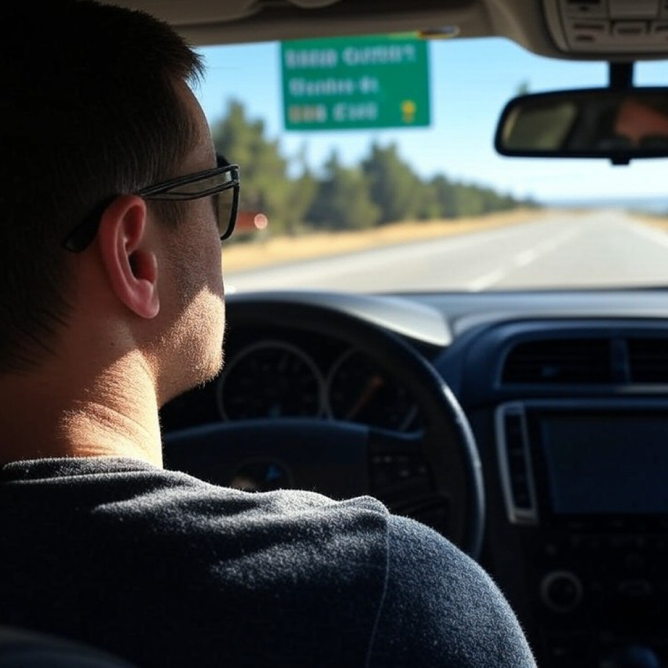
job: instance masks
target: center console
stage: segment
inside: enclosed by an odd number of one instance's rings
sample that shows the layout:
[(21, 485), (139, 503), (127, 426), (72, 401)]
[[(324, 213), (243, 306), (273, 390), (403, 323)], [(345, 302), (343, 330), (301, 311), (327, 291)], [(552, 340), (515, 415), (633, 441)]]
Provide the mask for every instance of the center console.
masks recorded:
[(501, 405), (496, 412), (497, 453), (507, 519), (520, 530), (527, 567), (524, 574), (526, 589), (530, 592), (533, 621), (538, 631), (539, 652), (546, 668), (622, 668), (626, 666), (668, 666), (668, 403), (664, 400), (621, 399), (564, 401), (516, 401)]

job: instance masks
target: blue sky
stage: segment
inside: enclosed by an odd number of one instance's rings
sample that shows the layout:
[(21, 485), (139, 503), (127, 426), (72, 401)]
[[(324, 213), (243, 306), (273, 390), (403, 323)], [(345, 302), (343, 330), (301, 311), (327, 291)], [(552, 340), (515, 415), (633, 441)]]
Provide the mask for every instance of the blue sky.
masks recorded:
[[(602, 63), (575, 63), (536, 56), (509, 41), (497, 38), (472, 39), (429, 43), (432, 125), (425, 129), (322, 132), (284, 132), (282, 125), (282, 98), (280, 76), (280, 46), (276, 43), (201, 48), (207, 65), (207, 79), (196, 92), (211, 124), (223, 115), (229, 99), (242, 100), (251, 118), (265, 120), (268, 138), (279, 139), (284, 155), (295, 156), (303, 149), (311, 166), (317, 169), (335, 146), (344, 162), (352, 165), (365, 155), (371, 140), (384, 144), (397, 142), (400, 154), (424, 177), (439, 173), (458, 179), (493, 187), (520, 197), (532, 196), (540, 200), (647, 196), (664, 197), (668, 196), (668, 160), (637, 161), (628, 167), (614, 167), (600, 160), (536, 160), (500, 157), (493, 151), (492, 140), (496, 119), (503, 106), (524, 81), (533, 93), (556, 88), (572, 88), (606, 85), (607, 69)], [(637, 65), (635, 82), (639, 85), (668, 85), (668, 60)]]

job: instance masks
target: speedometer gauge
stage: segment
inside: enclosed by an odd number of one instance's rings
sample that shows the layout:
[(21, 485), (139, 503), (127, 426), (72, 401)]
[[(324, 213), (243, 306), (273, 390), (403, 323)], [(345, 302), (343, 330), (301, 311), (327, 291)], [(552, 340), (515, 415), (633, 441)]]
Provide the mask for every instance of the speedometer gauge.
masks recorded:
[(416, 415), (416, 407), (410, 395), (405, 388), (398, 384), (375, 364), (368, 356), (358, 351), (349, 351), (340, 357), (333, 366), (328, 378), (327, 387), (328, 408), (331, 416), (336, 419), (367, 424), (383, 428), (398, 430), (407, 429)]
[(316, 417), (322, 414), (323, 378), (313, 361), (297, 347), (281, 341), (267, 340), (248, 346), (233, 358), (221, 376), (218, 388), (218, 399), (220, 411), (224, 419), (235, 420), (259, 418), (298, 417)]

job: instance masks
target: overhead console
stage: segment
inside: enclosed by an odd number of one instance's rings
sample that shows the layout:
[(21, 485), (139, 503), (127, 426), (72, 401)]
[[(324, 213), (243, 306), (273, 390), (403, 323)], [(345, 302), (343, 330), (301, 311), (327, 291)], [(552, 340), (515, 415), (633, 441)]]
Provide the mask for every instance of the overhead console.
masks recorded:
[(608, 53), (648, 54), (665, 52), (668, 47), (668, 0), (543, 0), (548, 27), (557, 46), (563, 51), (579, 55), (590, 54), (598, 56)]

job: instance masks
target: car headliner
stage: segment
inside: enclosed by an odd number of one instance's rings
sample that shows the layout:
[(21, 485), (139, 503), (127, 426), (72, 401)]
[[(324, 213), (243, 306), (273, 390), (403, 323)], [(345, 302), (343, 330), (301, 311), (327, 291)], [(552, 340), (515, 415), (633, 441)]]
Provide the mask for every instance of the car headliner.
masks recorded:
[(547, 13), (556, 11), (556, 0), (410, 0), (296, 0), (165, 0), (109, 0), (120, 5), (145, 10), (173, 24), (192, 44), (199, 46), (345, 35), (413, 31), (441, 32), (444, 27), (455, 27), (459, 36), (467, 38), (490, 36), (505, 37), (538, 54), (556, 58), (590, 60), (634, 60), (668, 58), (668, 40), (663, 53), (622, 52), (589, 54), (569, 52), (558, 46), (559, 40), (546, 19)]

